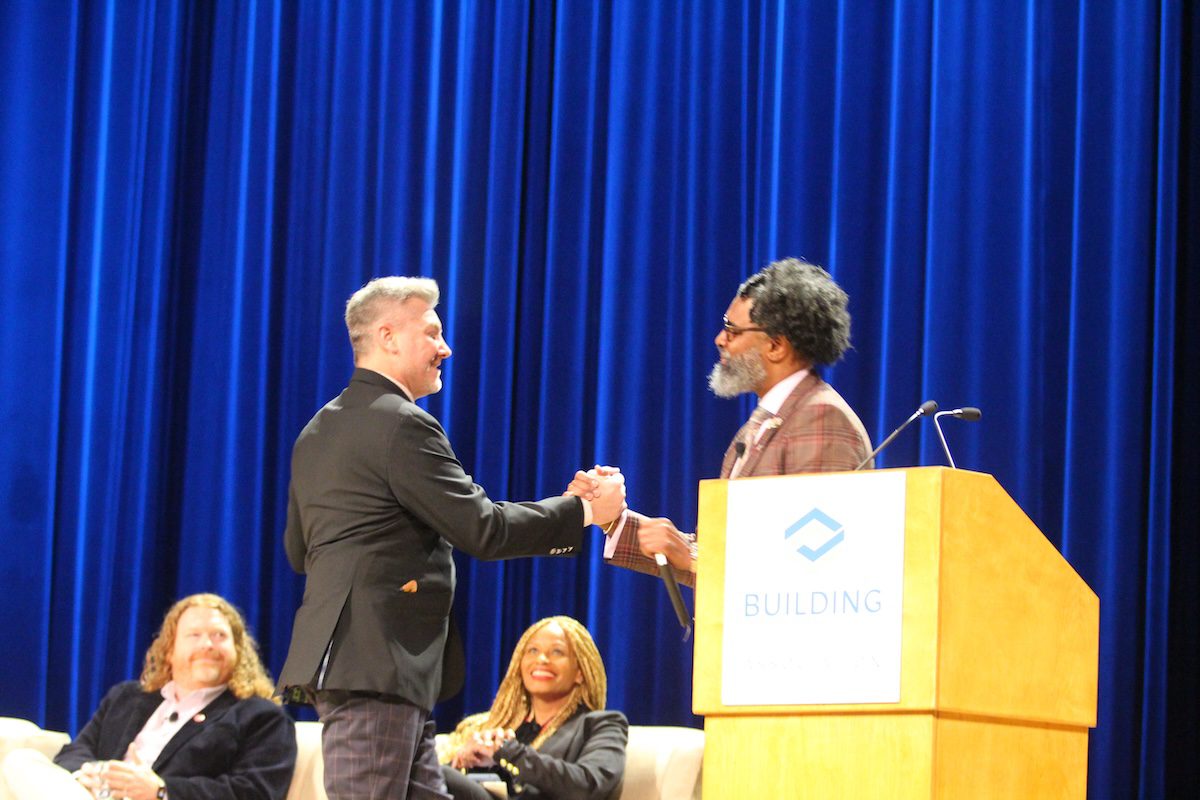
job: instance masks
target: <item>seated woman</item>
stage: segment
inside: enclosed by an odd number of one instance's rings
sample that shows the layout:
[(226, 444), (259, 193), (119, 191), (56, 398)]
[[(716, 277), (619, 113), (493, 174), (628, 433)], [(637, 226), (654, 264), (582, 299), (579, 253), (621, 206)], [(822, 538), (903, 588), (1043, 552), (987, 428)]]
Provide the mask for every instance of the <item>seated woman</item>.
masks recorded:
[(451, 737), (450, 766), (442, 768), (453, 797), (491, 799), (491, 795), (463, 772), (483, 768), (498, 775), (507, 784), (509, 796), (603, 800), (618, 796), (624, 772), (629, 723), (621, 712), (605, 710), (607, 682), (604, 666), (592, 637), (583, 625), (568, 616), (555, 616), (535, 622), (519, 640), (490, 711), (464, 719)]

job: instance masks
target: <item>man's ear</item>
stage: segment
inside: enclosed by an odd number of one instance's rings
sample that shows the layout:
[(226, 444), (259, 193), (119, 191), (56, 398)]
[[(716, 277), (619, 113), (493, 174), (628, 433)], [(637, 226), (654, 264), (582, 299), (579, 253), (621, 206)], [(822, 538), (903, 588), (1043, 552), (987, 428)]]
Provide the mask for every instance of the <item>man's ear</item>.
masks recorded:
[(789, 341), (784, 336), (774, 336), (769, 339), (769, 345), (764, 357), (773, 363), (782, 363), (794, 357), (795, 353)]
[(398, 332), (396, 328), (390, 324), (385, 323), (376, 328), (375, 334), (376, 338), (376, 342), (381, 351), (394, 355), (399, 352)]

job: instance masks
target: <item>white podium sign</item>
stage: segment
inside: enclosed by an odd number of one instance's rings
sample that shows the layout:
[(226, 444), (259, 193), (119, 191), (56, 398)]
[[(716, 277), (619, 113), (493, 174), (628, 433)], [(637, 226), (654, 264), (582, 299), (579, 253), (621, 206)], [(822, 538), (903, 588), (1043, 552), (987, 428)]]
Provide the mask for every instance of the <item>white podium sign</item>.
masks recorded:
[(900, 700), (900, 681), (905, 500), (906, 477), (903, 472), (791, 476), (731, 481), (728, 487), (722, 663), (722, 702), (727, 705), (778, 705), (888, 703)]

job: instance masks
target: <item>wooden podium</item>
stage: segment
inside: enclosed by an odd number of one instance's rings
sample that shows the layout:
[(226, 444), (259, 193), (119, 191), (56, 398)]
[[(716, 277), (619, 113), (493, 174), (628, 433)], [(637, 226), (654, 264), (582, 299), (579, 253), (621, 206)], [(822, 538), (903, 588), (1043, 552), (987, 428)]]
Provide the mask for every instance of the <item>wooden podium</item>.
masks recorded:
[[(700, 488), (693, 711), (706, 718), (702, 793), (709, 798), (1084, 798), (1086, 793), (1088, 730), (1096, 724), (1099, 601), (1093, 592), (990, 475), (936, 467), (903, 470), (905, 482), (900, 702), (853, 705), (728, 706), (721, 703), (728, 481), (703, 481)], [(810, 476), (742, 480), (775, 481), (785, 494)], [(839, 477), (854, 482), (863, 472)]]

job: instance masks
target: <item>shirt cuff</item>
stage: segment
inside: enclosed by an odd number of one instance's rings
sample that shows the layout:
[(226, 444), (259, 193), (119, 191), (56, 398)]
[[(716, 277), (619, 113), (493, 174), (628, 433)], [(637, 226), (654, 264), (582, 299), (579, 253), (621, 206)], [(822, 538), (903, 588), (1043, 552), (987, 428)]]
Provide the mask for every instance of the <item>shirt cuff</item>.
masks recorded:
[(628, 514), (628, 510), (624, 510), (620, 515), (611, 525), (609, 531), (606, 531), (606, 541), (603, 555), (605, 559), (611, 559), (615, 552), (625, 525)]

